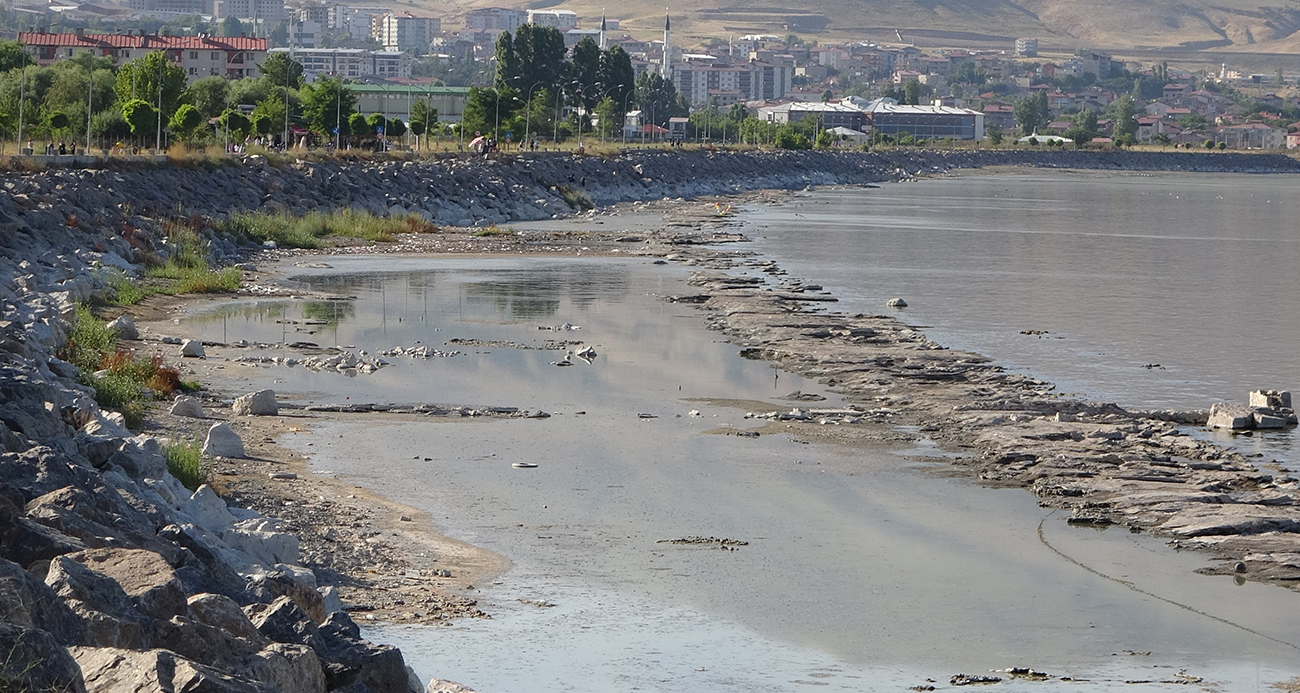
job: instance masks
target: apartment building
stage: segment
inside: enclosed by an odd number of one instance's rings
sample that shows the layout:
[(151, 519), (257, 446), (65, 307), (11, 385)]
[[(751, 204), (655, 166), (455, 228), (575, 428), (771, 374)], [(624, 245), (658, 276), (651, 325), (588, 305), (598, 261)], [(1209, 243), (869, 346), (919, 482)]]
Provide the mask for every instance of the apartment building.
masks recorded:
[(198, 36), (190, 37), (137, 34), (92, 34), (79, 30), (75, 33), (20, 32), (18, 39), (39, 64), (45, 66), (86, 53), (99, 57), (112, 58), (118, 66), (154, 51), (164, 51), (170, 61), (184, 69), (189, 82), (208, 76), (221, 76), (232, 79), (261, 75), (259, 66), (267, 54), (267, 41), (263, 38)]
[[(348, 78), (373, 77), (383, 79), (404, 79), (410, 76), (413, 59), (409, 54), (398, 51), (371, 51), (363, 49), (325, 48), (299, 49), (295, 48), (292, 52), (293, 59), (303, 65), (305, 79), (312, 81), (321, 76), (332, 76)], [(270, 52), (289, 52), (288, 48), (274, 48)]]
[(427, 51), (434, 37), (441, 32), (441, 22), (439, 18), (405, 12), (389, 12), (372, 17), (371, 37), (378, 41), (387, 51)]
[(567, 10), (528, 10), (528, 22), (537, 25), (554, 27), (562, 31), (578, 28), (578, 16), (575, 12)]
[(509, 32), (513, 33), (522, 25), (528, 22), (528, 15), (526, 11), (495, 7), (472, 10), (465, 15), (465, 31), (471, 33), (489, 33), (498, 34), (502, 32)]
[(242, 20), (256, 20), (261, 26), (272, 27), (280, 22), (289, 18), (289, 13), (285, 8), (283, 0), (213, 0), (213, 13), (215, 17), (224, 19), (232, 16)]

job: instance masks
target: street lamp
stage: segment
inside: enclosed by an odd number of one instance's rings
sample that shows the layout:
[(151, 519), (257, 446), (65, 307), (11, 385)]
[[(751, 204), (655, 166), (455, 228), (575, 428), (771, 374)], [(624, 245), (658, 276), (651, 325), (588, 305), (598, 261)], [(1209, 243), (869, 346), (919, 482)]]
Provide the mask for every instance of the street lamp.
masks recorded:
[[(526, 140), (530, 137), (531, 99), (535, 88), (547, 83), (544, 81), (537, 82), (528, 89), (525, 105), (526, 111), (526, 127), (524, 135)], [(513, 79), (519, 79), (518, 76)]]
[(635, 89), (631, 89), (627, 94), (625, 98), (624, 119), (624, 123), (622, 129), (622, 142), (625, 147), (626, 144), (626, 117), (629, 109), (630, 99), (635, 93)]
[[(613, 89), (621, 88), (627, 85), (622, 84), (618, 84), (607, 89), (603, 92), (601, 98), (598, 102), (598, 104), (606, 98)], [(604, 144), (605, 136), (605, 130), (602, 125), (600, 136), (602, 145)]]

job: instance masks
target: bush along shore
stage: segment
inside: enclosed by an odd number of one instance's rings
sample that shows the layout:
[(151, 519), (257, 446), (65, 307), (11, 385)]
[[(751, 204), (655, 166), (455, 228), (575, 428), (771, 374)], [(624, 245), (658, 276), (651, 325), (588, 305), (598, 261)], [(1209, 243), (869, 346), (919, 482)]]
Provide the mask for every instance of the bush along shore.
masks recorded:
[[(880, 154), (645, 152), (607, 158), (560, 156), (435, 161), (299, 162), (251, 157), (235, 166), (191, 168), (163, 165), (5, 172), (0, 205), (0, 508), (1, 689), (31, 691), (399, 692), (422, 690), (396, 649), (366, 643), (331, 589), (300, 564), (299, 543), (276, 519), (229, 505), (207, 486), (194, 444), (133, 434), (135, 403), (194, 387), (167, 365), (116, 350), (113, 339), (133, 336), (130, 320), (104, 325), (87, 313), (87, 304), (139, 301), (150, 294), (228, 290), (241, 276), (227, 265), (270, 243), (310, 247), (342, 232), (376, 241), (445, 224), (491, 229), (493, 223), (577, 213), (593, 204), (896, 179), (955, 168), (1008, 164), (1110, 169), (1288, 172), (1300, 170), (1293, 159), (1270, 155), (898, 151)], [(713, 274), (697, 279), (719, 326), (757, 354), (845, 389), (871, 418), (899, 407), (898, 423), (915, 422), (945, 442), (974, 446), (983, 453), (966, 462), (983, 477), (1031, 486), (1047, 502), (1069, 508), (1083, 521), (1115, 521), (1152, 528), (1236, 558), (1251, 575), (1287, 579), (1299, 526), (1294, 480), (1263, 473), (1237, 455), (1175, 435), (1170, 424), (1119, 410), (1056, 400), (1041, 383), (1003, 374), (977, 357), (945, 351), (889, 319), (801, 313), (797, 291), (760, 292)], [(939, 386), (920, 406), (902, 407), (920, 383)], [(229, 430), (209, 434), (210, 454)], [(202, 354), (202, 344), (178, 345), (185, 353)]]

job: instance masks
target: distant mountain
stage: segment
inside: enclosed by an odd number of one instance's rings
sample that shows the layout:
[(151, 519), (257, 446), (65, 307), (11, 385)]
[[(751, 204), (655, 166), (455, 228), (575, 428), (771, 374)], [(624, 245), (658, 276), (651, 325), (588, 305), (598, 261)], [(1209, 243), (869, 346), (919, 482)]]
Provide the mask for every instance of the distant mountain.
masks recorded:
[[(1300, 51), (1300, 7), (1282, 0), (745, 0), (676, 0), (669, 5), (675, 33), (688, 38), (737, 36), (750, 33), (781, 34), (792, 32), (822, 41), (857, 36), (892, 42), (902, 41), (919, 45), (1004, 45), (1020, 36), (1037, 36), (1044, 48), (1169, 49), (1280, 53)], [(602, 9), (623, 22), (620, 30), (646, 36), (661, 30), (664, 7), (659, 0), (610, 3), (606, 0), (538, 0), (530, 6), (570, 9), (582, 16), (584, 28), (597, 26)], [(459, 10), (503, 5), (502, 0), (471, 0), (459, 2)]]

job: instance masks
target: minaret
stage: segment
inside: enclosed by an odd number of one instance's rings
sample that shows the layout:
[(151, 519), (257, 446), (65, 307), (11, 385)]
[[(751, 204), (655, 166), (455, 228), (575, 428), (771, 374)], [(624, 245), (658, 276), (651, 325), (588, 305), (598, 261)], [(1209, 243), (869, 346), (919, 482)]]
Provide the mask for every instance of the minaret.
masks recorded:
[(607, 25), (604, 7), (602, 10), (602, 17), (600, 26), (599, 43), (599, 47), (602, 51), (607, 49), (607, 41), (606, 37)]
[(671, 44), (670, 40), (671, 34), (670, 20), (666, 8), (663, 48), (662, 76), (666, 79), (672, 79), (671, 68)]

